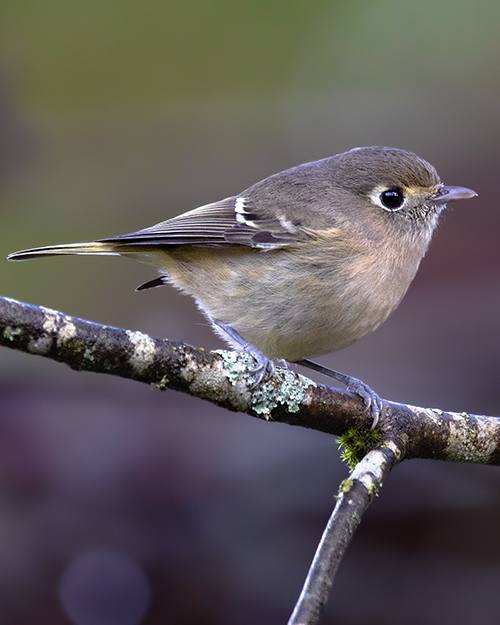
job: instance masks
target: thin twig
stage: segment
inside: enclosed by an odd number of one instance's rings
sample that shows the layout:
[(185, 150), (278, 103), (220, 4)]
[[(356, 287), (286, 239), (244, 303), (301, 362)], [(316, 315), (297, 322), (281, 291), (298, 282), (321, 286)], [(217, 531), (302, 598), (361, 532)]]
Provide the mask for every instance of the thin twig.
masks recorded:
[(305, 583), (294, 610), (287, 625), (313, 625), (318, 622), (326, 602), (341, 560), (360, 521), (364, 512), (381, 486), (383, 481), (397, 462), (401, 455), (395, 444), (386, 444), (370, 451), (356, 467), (348, 479), (343, 481), (340, 487), (336, 505), (325, 529), (309, 570)]

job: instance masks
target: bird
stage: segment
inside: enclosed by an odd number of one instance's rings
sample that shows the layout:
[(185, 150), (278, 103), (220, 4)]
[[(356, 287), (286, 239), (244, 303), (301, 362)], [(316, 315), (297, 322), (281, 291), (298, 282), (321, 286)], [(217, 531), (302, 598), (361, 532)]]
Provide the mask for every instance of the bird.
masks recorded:
[(254, 355), (254, 387), (271, 377), (275, 361), (296, 363), (317, 370), (343, 383), (348, 390), (360, 396), (377, 426), (382, 402), (376, 393), (361, 380), (314, 363), (310, 358), (341, 350), (377, 328), (396, 308), (406, 292), (428, 248), (440, 216), (449, 201), (472, 198), (477, 192), (464, 187), (443, 185), (434, 167), (412, 152), (383, 146), (356, 147), (346, 152), (293, 167), (253, 184), (240, 194), (210, 203), (136, 232), (88, 242), (46, 246), (11, 253), (7, 259), (15, 261), (55, 255), (122, 255), (156, 266), (160, 276), (137, 287), (138, 291), (170, 284), (194, 299), (215, 330), (231, 347)]

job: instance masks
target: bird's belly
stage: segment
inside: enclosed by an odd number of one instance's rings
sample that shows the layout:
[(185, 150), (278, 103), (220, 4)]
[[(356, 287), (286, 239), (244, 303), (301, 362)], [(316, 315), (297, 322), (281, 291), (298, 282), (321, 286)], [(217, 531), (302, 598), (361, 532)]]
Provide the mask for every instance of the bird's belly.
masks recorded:
[(305, 259), (281, 251), (271, 252), (243, 249), (224, 250), (223, 256), (216, 249), (210, 255), (205, 248), (198, 262), (196, 251), (184, 251), (165, 267), (174, 286), (194, 296), (200, 308), (209, 318), (230, 324), (244, 339), (271, 358), (281, 358), (291, 361), (306, 357), (312, 357), (342, 349), (379, 326), (396, 307), (407, 288), (410, 279), (395, 287), (391, 276), (359, 258), (340, 265), (331, 262), (313, 264)]
[(266, 324), (257, 329), (252, 321), (252, 313), (242, 314), (233, 324), (236, 330), (250, 343), (271, 358), (283, 358), (290, 361), (334, 352), (350, 345), (363, 336), (374, 330), (385, 320), (392, 310), (386, 307), (365, 306), (362, 310), (353, 310), (342, 297), (331, 297), (323, 299), (321, 305), (314, 299), (297, 302), (289, 301), (288, 305), (284, 305), (278, 317), (273, 314), (267, 317)]

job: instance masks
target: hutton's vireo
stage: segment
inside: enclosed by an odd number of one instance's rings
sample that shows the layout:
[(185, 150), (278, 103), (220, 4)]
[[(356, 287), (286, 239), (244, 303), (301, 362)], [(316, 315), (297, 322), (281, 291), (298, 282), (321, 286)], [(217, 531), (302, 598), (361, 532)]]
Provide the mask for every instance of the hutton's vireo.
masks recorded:
[(43, 247), (13, 253), (7, 258), (12, 261), (59, 254), (125, 255), (156, 266), (162, 276), (141, 286), (138, 290), (169, 284), (192, 296), (218, 333), (234, 348), (247, 350), (256, 357), (255, 383), (273, 373), (272, 358), (293, 361), (327, 372), (362, 396), (377, 422), (379, 411), (379, 397), (359, 380), (315, 365), (306, 359), (344, 348), (379, 326), (397, 306), (408, 288), (428, 247), (440, 214), (448, 201), (473, 197), (476, 193), (470, 189), (443, 185), (434, 167), (411, 152), (385, 147), (365, 147), (289, 169), (258, 182), (239, 195), (206, 205), (137, 232), (91, 242)]

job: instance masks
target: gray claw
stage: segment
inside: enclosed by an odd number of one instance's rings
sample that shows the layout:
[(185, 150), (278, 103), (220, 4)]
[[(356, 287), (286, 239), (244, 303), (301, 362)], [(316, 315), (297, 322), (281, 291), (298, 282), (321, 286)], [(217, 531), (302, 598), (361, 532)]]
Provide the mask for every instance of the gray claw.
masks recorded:
[(266, 381), (273, 375), (275, 366), (274, 362), (240, 336), (238, 332), (229, 324), (213, 318), (212, 322), (217, 331), (233, 346), (236, 344), (240, 350), (250, 354), (256, 359), (256, 365), (250, 371), (254, 376), (254, 381), (251, 386), (252, 390), (261, 383)]
[(346, 386), (347, 390), (361, 397), (366, 407), (366, 412), (370, 413), (373, 419), (371, 430), (373, 430), (377, 425), (379, 421), (382, 404), (380, 397), (366, 384), (357, 378), (351, 378)]
[(267, 357), (258, 350), (250, 346), (252, 348), (244, 349), (254, 357), (257, 362), (255, 366), (250, 369), (251, 373), (255, 374), (253, 383), (252, 383), (250, 388), (253, 389), (257, 387), (261, 382), (265, 382), (273, 375), (275, 367), (274, 362)]

